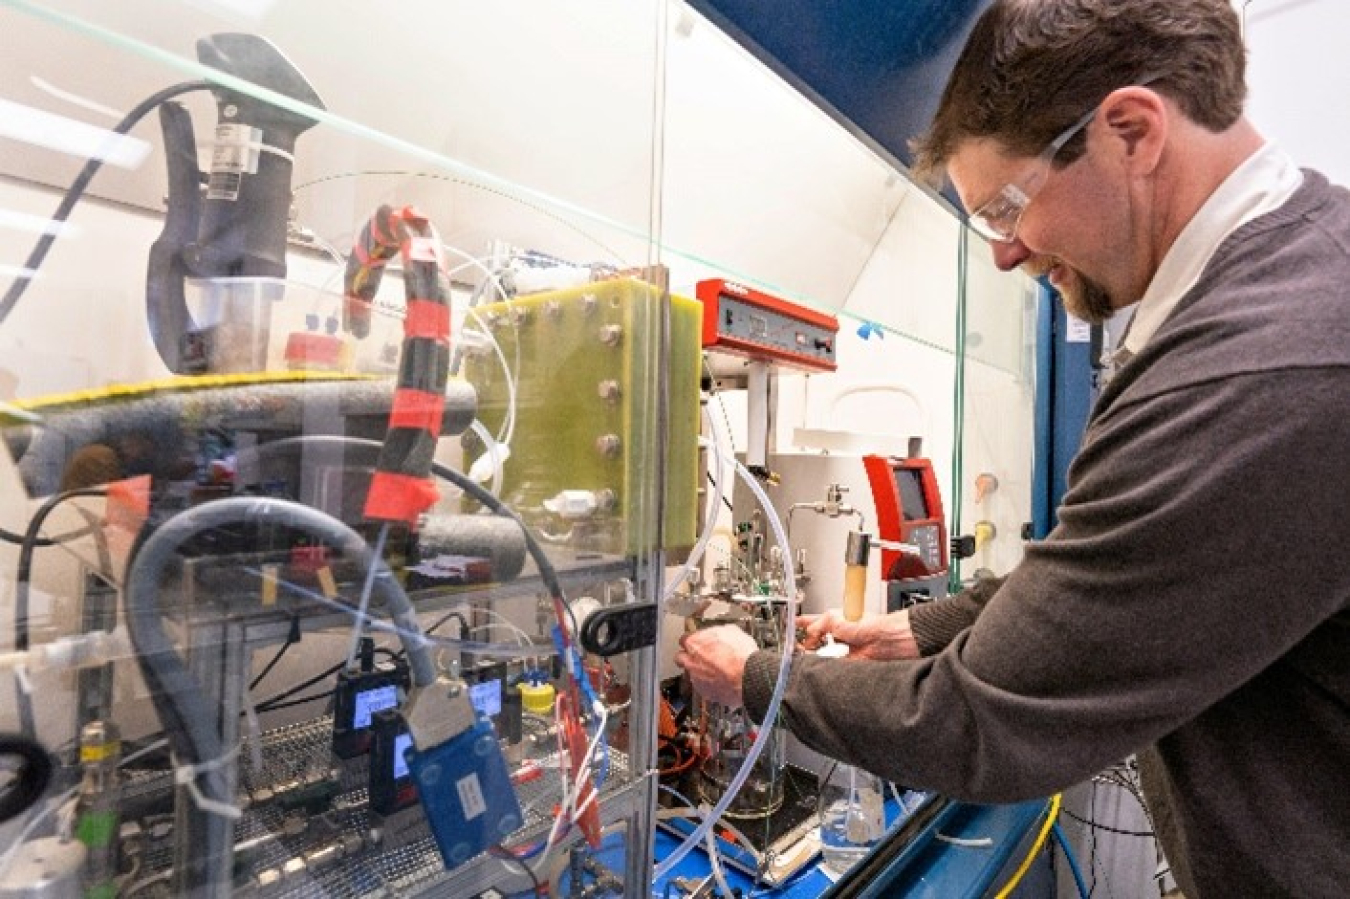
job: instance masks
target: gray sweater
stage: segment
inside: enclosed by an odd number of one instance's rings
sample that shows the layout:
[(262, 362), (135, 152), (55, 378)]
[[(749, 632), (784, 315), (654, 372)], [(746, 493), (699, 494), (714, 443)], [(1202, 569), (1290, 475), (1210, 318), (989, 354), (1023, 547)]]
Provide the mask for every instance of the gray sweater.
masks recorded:
[[(913, 615), (916, 638), (929, 655), (919, 661), (794, 660), (783, 705), (784, 722), (806, 745), (900, 782), (974, 802), (1007, 802), (1048, 795), (1138, 751), (1162, 844), (1189, 899), (1242, 896), (1344, 896), (1350, 893), (1350, 243), (1350, 194), (1312, 171), (1286, 205), (1244, 226), (1224, 241), (1191, 291), (1141, 352), (1114, 377), (1095, 406), (1055, 527), (989, 595), (963, 595)], [(777, 655), (763, 651), (751, 657), (743, 682), (747, 708), (762, 718), (774, 685)]]

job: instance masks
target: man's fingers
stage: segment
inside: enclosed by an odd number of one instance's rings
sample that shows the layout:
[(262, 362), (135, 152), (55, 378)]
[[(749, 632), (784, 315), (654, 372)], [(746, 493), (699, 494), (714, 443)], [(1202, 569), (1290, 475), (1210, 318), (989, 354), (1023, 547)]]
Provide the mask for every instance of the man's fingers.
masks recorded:
[(806, 632), (813, 636), (818, 637), (825, 633), (830, 632), (835, 622), (833, 617), (829, 612), (821, 615), (815, 616), (805, 627)]
[(856, 622), (840, 621), (836, 623), (832, 633), (836, 640), (841, 642), (850, 643), (858, 639), (862, 635), (860, 626)]

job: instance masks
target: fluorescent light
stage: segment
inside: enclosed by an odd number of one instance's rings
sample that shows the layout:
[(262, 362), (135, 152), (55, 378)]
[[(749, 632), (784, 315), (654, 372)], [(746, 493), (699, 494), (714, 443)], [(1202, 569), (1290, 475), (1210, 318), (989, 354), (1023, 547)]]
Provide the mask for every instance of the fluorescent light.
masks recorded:
[(133, 169), (139, 167), (150, 153), (150, 145), (145, 141), (125, 135), (119, 135), (107, 129), (91, 125), (0, 98), (0, 136), (83, 158), (97, 158), (122, 168)]
[(0, 228), (5, 228), (39, 234), (49, 234), (55, 237), (72, 237), (78, 234), (79, 228), (67, 222), (57, 222), (47, 217), (17, 212), (10, 210), (0, 209)]

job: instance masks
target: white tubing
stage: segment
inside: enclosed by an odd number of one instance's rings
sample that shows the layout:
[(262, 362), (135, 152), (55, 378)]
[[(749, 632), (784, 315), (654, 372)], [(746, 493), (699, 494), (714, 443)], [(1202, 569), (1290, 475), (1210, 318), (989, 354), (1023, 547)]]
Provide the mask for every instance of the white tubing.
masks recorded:
[(709, 829), (705, 836), (707, 850), (713, 875), (722, 895), (726, 897), (731, 897), (735, 896), (726, 880), (713, 830)]
[(724, 495), (724, 465), (720, 442), (716, 430), (714, 417), (708, 412), (706, 405), (701, 409), (709, 427), (711, 446), (717, 473), (714, 483), (714, 492), (710, 502), (703, 531), (680, 571), (664, 588), (661, 600), (663, 603), (672, 597), (680, 585), (700, 562), (713, 535)]
[(478, 325), (479, 331), (490, 343), (494, 350), (503, 371), (508, 394), (508, 408), (502, 431), (498, 436), (497, 442), (509, 447), (513, 439), (515, 424), (517, 400), (515, 377), (510, 367), (503, 351), (492, 330), (472, 307), (466, 310), (466, 315), (472, 317)]
[(930, 418), (928, 409), (923, 399), (916, 391), (894, 383), (884, 382), (858, 384), (840, 391), (832, 400), (827, 414), (832, 418), (840, 401), (852, 396), (864, 393), (886, 393), (897, 394), (906, 398), (916, 407), (921, 425), (920, 435), (926, 436), (929, 432)]
[(386, 521), (379, 530), (360, 598), (359, 610), (354, 619), (350, 635), (348, 652), (346, 662), (346, 671), (355, 670), (356, 660), (365, 621), (368, 617), (369, 604), (374, 585), (383, 557), (383, 550), (388, 536), (390, 525)]
[(450, 278), (467, 268), (475, 268), (481, 271), (494, 288), (496, 295), (502, 299), (508, 299), (507, 294), (497, 274), (482, 261), (461, 249), (448, 244), (442, 244), (444, 250), (448, 251), (465, 260), (465, 262), (453, 268), (447, 268), (446, 275)]
[(501, 481), (503, 476), (503, 464), (501, 448), (494, 437), (490, 433), (480, 419), (475, 418), (469, 427), (480, 439), (484, 445), (492, 466), (492, 474), (489, 492), (496, 496), (500, 496)]
[(735, 461), (736, 473), (743, 479), (759, 501), (769, 522), (775, 538), (782, 551), (785, 581), (785, 600), (788, 606), (785, 618), (781, 661), (776, 685), (757, 735), (738, 771), (720, 800), (696, 828), (653, 872), (653, 882), (667, 876), (691, 850), (702, 842), (716, 820), (722, 817), (749, 775), (771, 736), (774, 722), (786, 689), (790, 663), (795, 642), (795, 620), (797, 612), (796, 587), (790, 552), (783, 525), (764, 491), (744, 465)]

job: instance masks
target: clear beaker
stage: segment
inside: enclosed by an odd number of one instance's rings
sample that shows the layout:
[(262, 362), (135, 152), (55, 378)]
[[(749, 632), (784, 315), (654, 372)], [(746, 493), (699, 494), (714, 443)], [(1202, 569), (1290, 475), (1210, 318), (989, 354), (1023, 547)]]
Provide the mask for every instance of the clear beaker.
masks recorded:
[(885, 819), (883, 785), (878, 776), (849, 765), (836, 764), (820, 786), (820, 834), (824, 867), (827, 873), (836, 878), (842, 875), (870, 852), (885, 832)]

